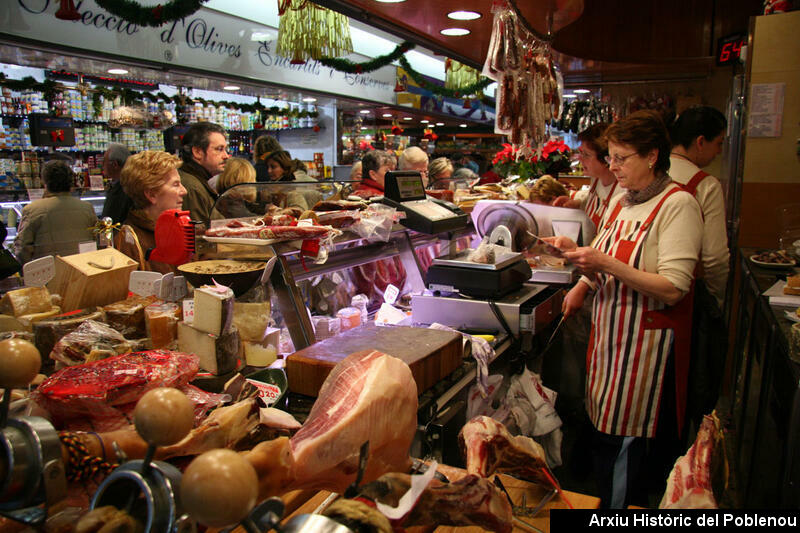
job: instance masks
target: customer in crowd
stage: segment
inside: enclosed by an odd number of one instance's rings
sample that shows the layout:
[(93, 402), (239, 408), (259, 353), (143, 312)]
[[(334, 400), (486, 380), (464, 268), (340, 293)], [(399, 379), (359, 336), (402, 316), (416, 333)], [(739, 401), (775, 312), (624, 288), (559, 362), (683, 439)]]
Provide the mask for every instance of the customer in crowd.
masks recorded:
[(427, 187), (428, 181), (428, 156), (426, 152), (420, 148), (415, 146), (405, 148), (398, 160), (398, 170), (412, 170), (419, 171), (421, 175), (423, 183), (423, 187)]
[(449, 188), (449, 179), (453, 176), (454, 168), (452, 163), (447, 157), (441, 157), (432, 160), (428, 166), (429, 185), (433, 188), (438, 189), (445, 189)]
[(389, 171), (390, 157), (386, 152), (377, 150), (366, 152), (362, 158), (362, 180), (353, 193), (356, 196), (367, 199), (372, 197), (384, 195), (384, 180), (386, 172)]
[(729, 273), (729, 256), (724, 195), (719, 180), (701, 169), (710, 164), (721, 151), (727, 122), (723, 114), (713, 107), (695, 106), (685, 110), (672, 122), (670, 134), (673, 145), (670, 160), (670, 176), (697, 199), (703, 215), (703, 233), (701, 258), (702, 274), (695, 285), (695, 303), (693, 311), (694, 328), (687, 405), (687, 435), (691, 435), (702, 421), (704, 416), (713, 410), (718, 400), (727, 354), (728, 329), (723, 312)]
[[(592, 333), (587, 356), (587, 412), (594, 428), (592, 451), (597, 483), (604, 507), (625, 508), (642, 493), (646, 479), (663, 483), (679, 451), (676, 437), (683, 417), (690, 322), (685, 296), (689, 293), (702, 241), (702, 219), (698, 203), (668, 176), (670, 143), (666, 127), (657, 112), (639, 111), (611, 125), (607, 131), (610, 168), (627, 194), (615, 197), (601, 222), (597, 236), (589, 247), (579, 247), (567, 237), (551, 237), (550, 242), (568, 251), (564, 255), (585, 274), (565, 298), (562, 311), (568, 317), (580, 309), (589, 290), (595, 292), (592, 319)], [(645, 460), (648, 445), (659, 452)], [(657, 472), (644, 472), (652, 464)]]
[(220, 196), (212, 213), (212, 219), (245, 217), (263, 214), (263, 209), (259, 209), (254, 203), (256, 199), (256, 191), (255, 186), (247, 187), (239, 187), (229, 191), (232, 188), (239, 184), (256, 183), (256, 171), (253, 165), (247, 160), (242, 158), (232, 157), (226, 163), (224, 171), (218, 175), (217, 190)]
[(360, 181), (362, 178), (362, 161), (356, 161), (353, 165), (350, 172), (349, 177), (349, 181)]
[[(318, 181), (308, 175), (306, 165), (298, 159), (292, 159), (288, 151), (280, 149), (264, 154), (263, 159), (267, 166), (269, 182), (315, 182)], [(285, 190), (286, 200), (286, 207), (297, 207), (305, 211), (313, 206), (322, 199), (321, 193), (313, 187), (290, 187)]]
[(110, 143), (103, 155), (103, 161), (102, 170), (103, 176), (112, 183), (106, 193), (106, 197), (102, 211), (101, 218), (110, 217), (114, 223), (122, 223), (127, 216), (128, 211), (132, 208), (133, 204), (131, 200), (123, 191), (120, 181), (120, 177), (121, 171), (127, 159), (130, 155), (130, 151), (123, 145), (118, 143)]
[(183, 163), (178, 172), (186, 194), (183, 205), (183, 209), (189, 211), (192, 220), (208, 225), (212, 209), (218, 195), (208, 184), (209, 179), (224, 170), (225, 161), (230, 157), (228, 150), (228, 144), (224, 129), (215, 123), (201, 122), (192, 125), (185, 134), (182, 141), (181, 156)]
[(550, 175), (545, 174), (537, 179), (530, 188), (529, 202), (546, 205), (551, 205), (556, 198), (567, 194), (567, 188)]
[(174, 272), (172, 265), (147, 260), (150, 251), (155, 247), (155, 224), (160, 214), (167, 209), (181, 209), (188, 191), (183, 185), (178, 169), (182, 164), (179, 158), (166, 152), (154, 151), (144, 151), (129, 157), (121, 173), (121, 184), (126, 194), (132, 199), (134, 206), (130, 211), (117, 237), (116, 247), (131, 258), (139, 262), (140, 270), (156, 271), (163, 273)]
[(596, 123), (578, 134), (579, 146), (577, 150), (577, 156), (583, 167), (585, 175), (590, 177), (589, 191), (576, 191), (572, 197), (565, 195), (560, 196), (553, 201), (553, 206), (559, 206), (583, 209), (596, 228), (605, 213), (613, 196), (622, 191), (618, 186), (617, 180), (606, 161), (608, 154), (608, 146), (605, 137), (605, 132), (608, 127), (608, 123)]
[(270, 182), (269, 171), (265, 158), (269, 154), (283, 150), (283, 148), (280, 144), (274, 137), (267, 135), (262, 135), (256, 139), (253, 148), (253, 153), (254, 159), (253, 163), (256, 171), (256, 182)]
[(35, 200), (23, 208), (14, 247), (18, 260), (23, 264), (47, 255), (70, 255), (79, 253), (78, 243), (94, 240), (92, 228), (98, 220), (91, 204), (71, 196), (70, 192), (75, 180), (75, 174), (65, 160), (51, 160), (42, 167), (42, 177), (45, 187), (45, 193), (43, 198)]
[(385, 151), (388, 171), (393, 171), (397, 170), (398, 164), (398, 158), (394, 151), (390, 150)]

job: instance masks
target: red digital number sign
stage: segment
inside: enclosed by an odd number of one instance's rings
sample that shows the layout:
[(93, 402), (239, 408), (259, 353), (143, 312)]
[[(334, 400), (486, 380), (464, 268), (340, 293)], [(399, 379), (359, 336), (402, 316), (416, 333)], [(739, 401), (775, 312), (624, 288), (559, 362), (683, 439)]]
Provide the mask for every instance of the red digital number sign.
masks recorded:
[(736, 61), (739, 59), (741, 53), (741, 49), (745, 41), (745, 36), (741, 34), (735, 34), (726, 37), (720, 38), (718, 42), (716, 61), (717, 65), (726, 65)]

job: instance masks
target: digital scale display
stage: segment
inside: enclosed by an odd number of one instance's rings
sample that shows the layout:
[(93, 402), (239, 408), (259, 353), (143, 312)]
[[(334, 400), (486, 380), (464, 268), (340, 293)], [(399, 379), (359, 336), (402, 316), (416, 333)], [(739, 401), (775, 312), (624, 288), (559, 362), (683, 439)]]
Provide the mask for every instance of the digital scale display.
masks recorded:
[(412, 176), (405, 176), (399, 175), (397, 178), (397, 183), (399, 195), (402, 200), (416, 199), (425, 197), (425, 193), (420, 175)]

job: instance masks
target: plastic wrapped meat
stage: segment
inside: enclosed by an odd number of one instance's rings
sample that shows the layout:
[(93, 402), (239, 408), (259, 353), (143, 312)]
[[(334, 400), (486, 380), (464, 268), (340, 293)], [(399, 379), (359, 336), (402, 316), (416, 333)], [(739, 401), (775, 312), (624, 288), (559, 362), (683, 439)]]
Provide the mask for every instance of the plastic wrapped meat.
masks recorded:
[(152, 350), (125, 354), (89, 363), (68, 367), (56, 372), (31, 394), (32, 399), (48, 411), (55, 426), (60, 429), (67, 427), (89, 427), (97, 431), (108, 431), (122, 427), (130, 423), (125, 414), (131, 411), (140, 397), (150, 389), (166, 386), (180, 388), (187, 384), (198, 372), (199, 362), (197, 355), (165, 350)]
[(96, 361), (131, 351), (132, 345), (121, 334), (105, 324), (92, 320), (85, 320), (78, 328), (62, 337), (55, 345), (49, 357), (63, 364), (69, 366)]

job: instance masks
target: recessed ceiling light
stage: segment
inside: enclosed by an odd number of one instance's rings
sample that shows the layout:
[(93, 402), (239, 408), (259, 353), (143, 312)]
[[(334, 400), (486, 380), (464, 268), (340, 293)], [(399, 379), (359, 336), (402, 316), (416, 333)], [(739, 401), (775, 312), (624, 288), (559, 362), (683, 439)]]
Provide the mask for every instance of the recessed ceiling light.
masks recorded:
[(587, 89), (575, 89), (573, 92), (577, 94), (583, 94), (590, 93), (591, 91)]
[(374, 0), (381, 3), (399, 3), (404, 2), (407, 0)]
[(441, 34), (448, 36), (462, 36), (470, 34), (470, 30), (462, 28), (448, 28), (440, 31)]
[(430, 121), (426, 119), (424, 119), (420, 121), (421, 123), (428, 124)]
[(301, 99), (303, 100), (301, 101), (310, 103), (318, 101), (317, 100), (317, 99), (313, 97), (306, 97)]
[(359, 113), (364, 114), (369, 114), (370, 112), (369, 110), (365, 109), (359, 111), (361, 112)]
[(437, 122), (436, 125), (437, 126), (444, 126), (445, 124), (441, 122)]
[(391, 118), (393, 115), (390, 113), (386, 113), (382, 115), (382, 117), (387, 118)]
[(573, 94), (564, 94), (563, 97), (564, 98), (566, 99), (577, 98), (577, 95)]
[(110, 74), (121, 75), (128, 74), (129, 72), (128, 70), (120, 68), (113, 68), (106, 71)]
[(466, 124), (460, 124), (459, 127), (464, 128), (468, 127), (468, 125)]
[(237, 91), (241, 89), (241, 87), (240, 86), (232, 85), (227, 85), (223, 87), (223, 90), (230, 91)]
[(403, 120), (412, 120), (412, 117), (403, 117)]
[(480, 18), (481, 14), (477, 12), (471, 11), (454, 11), (447, 14), (448, 18), (456, 20), (474, 20)]
[(369, 128), (362, 126), (361, 128), (362, 132), (363, 130), (367, 130)]

